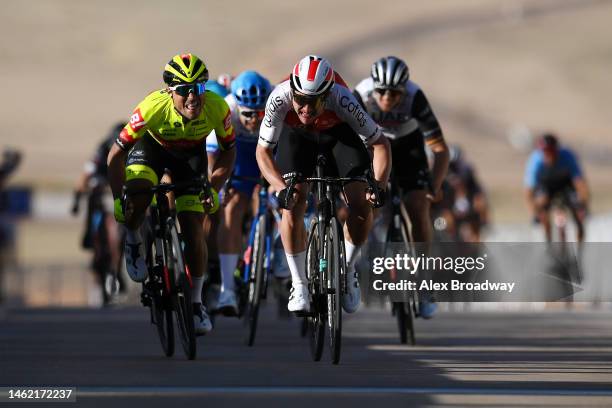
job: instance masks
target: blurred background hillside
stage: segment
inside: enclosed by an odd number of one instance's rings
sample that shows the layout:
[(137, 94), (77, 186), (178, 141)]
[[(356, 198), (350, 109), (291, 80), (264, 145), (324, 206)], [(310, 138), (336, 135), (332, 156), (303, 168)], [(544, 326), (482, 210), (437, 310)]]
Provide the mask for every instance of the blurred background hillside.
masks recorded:
[(5, 0), (0, 18), (0, 70), (5, 98), (0, 111), (0, 146), (21, 149), (25, 158), (10, 183), (33, 186), (37, 194), (55, 193), (40, 212), (65, 215), (63, 219), (38, 219), (24, 223), (19, 244), (20, 256), (36, 264), (69, 258), (84, 263), (87, 256), (75, 257), (81, 220), (68, 220), (69, 195), (85, 161), (114, 122), (127, 119), (135, 105), (150, 91), (162, 86), (161, 73), (170, 56), (187, 50), (204, 58), (213, 77), (226, 72), (235, 74), (245, 69), (256, 69), (274, 82), (285, 76), (300, 57), (313, 52), (327, 57), (352, 87), (368, 73), (373, 60), (391, 53), (407, 60), (413, 80), (424, 89), (449, 141), (462, 145), (468, 159), (474, 163), (491, 198), (494, 222), (529, 222), (529, 216), (523, 201), (522, 176), (532, 136), (549, 129), (578, 152), (593, 192), (592, 211), (598, 215), (612, 210), (612, 108), (612, 25), (612, 0), (509, 0), (365, 1), (312, 0), (306, 3), (261, 0), (256, 2), (120, 0), (92, 1), (57, 0), (37, 1)]
[(176, 3), (157, 1), (130, 1), (78, 2), (71, 0), (27, 1), (5, 0), (0, 21), (2, 33), (0, 70), (6, 98), (0, 113), (3, 126), (0, 142), (24, 150), (24, 162), (14, 181), (48, 189), (70, 189), (85, 160), (114, 121), (127, 118), (136, 104), (150, 91), (161, 86), (161, 71), (167, 59), (179, 51), (190, 50), (206, 60), (212, 75), (255, 68), (274, 81), (284, 76), (299, 57), (312, 52), (326, 56), (352, 85), (368, 74), (371, 62), (382, 55), (395, 54), (407, 60), (413, 79), (423, 87), (441, 121), (448, 141), (461, 143), (492, 193), (498, 217), (506, 218), (526, 212), (520, 201), (521, 176), (526, 155), (521, 135), (527, 131), (553, 130), (579, 152), (594, 190), (594, 210), (612, 209), (610, 172), (612, 87), (611, 2), (600, 0), (538, 0), (528, 1), (482, 0), (425, 2), (311, 1), (307, 9), (295, 2), (261, 1), (257, 2), (183, 1)]

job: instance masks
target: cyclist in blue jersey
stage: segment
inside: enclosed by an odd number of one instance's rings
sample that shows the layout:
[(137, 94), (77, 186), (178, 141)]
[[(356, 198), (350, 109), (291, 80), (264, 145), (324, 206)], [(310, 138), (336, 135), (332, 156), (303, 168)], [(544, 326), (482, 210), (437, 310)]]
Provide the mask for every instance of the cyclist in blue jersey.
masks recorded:
[(575, 221), (577, 229), (577, 242), (583, 242), (585, 234), (584, 227), (584, 221), (587, 212), (589, 197), (588, 186), (575, 154), (570, 150), (560, 146), (557, 137), (550, 133), (542, 135), (537, 144), (537, 149), (532, 152), (527, 162), (524, 180), (527, 203), (536, 220), (544, 226), (547, 243), (552, 241), (552, 232), (549, 215), (552, 200), (560, 195), (570, 211)]
[[(254, 71), (245, 71), (236, 77), (231, 83), (231, 92), (226, 97), (226, 101), (230, 107), (233, 126), (236, 131), (236, 142), (237, 156), (232, 180), (224, 196), (224, 206), (221, 212), (217, 243), (218, 247), (221, 275), (221, 288), (218, 301), (213, 311), (228, 316), (236, 316), (238, 312), (237, 301), (234, 284), (234, 274), (242, 247), (242, 221), (250, 209), (251, 199), (260, 174), (255, 155), (258, 139), (259, 130), (264, 114), (265, 103), (272, 89), (270, 82), (258, 73)], [(208, 140), (207, 145), (207, 151), (211, 154), (215, 149), (214, 140)]]

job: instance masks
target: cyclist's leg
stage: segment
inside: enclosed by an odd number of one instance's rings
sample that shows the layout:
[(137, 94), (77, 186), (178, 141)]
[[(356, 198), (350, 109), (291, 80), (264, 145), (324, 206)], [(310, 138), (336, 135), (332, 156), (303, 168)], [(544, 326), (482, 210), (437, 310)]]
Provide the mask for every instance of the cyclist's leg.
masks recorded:
[[(292, 279), (292, 293), (288, 306), (289, 311), (308, 311), (310, 306), (308, 299), (308, 290), (305, 266), (306, 260), (306, 229), (304, 225), (304, 218), (307, 206), (308, 186), (302, 182), (296, 186), (298, 199), (294, 207), (290, 210), (282, 210), (282, 215), (280, 229), (281, 237)], [(282, 175), (296, 172), (308, 177), (312, 174), (316, 163), (317, 146), (313, 141), (307, 140), (300, 130), (290, 129), (281, 135), (277, 153), (277, 165)]]
[(422, 189), (414, 189), (407, 192), (405, 196), (404, 202), (410, 221), (412, 228), (412, 235), (415, 242), (425, 243), (427, 245), (431, 242), (433, 234), (433, 228), (431, 223), (430, 210), (430, 202), (427, 196), (427, 191)]
[(221, 289), (219, 301), (215, 309), (224, 309), (224, 313), (237, 314), (237, 303), (234, 284), (234, 274), (242, 247), (242, 222), (249, 208), (250, 196), (236, 189), (232, 189), (231, 193), (224, 197), (224, 206), (221, 212), (221, 218), (218, 230), (218, 243), (221, 275)]
[[(423, 139), (419, 137), (404, 137), (392, 142), (393, 164), (393, 170), (399, 186), (405, 194), (403, 201), (410, 222), (412, 239), (416, 246), (418, 253), (429, 254), (433, 237), (433, 226), (431, 220), (431, 203), (427, 196), (430, 179), (429, 166), (427, 161)], [(420, 316), (424, 318), (432, 318), (438, 308), (433, 297), (433, 293), (424, 292), (419, 294), (419, 306)], [(423, 271), (419, 271), (419, 279), (428, 279), (429, 277), (424, 275)], [(449, 211), (446, 215), (452, 215)]]
[(136, 281), (141, 281), (146, 278), (147, 272), (144, 257), (144, 250), (142, 238), (139, 229), (144, 219), (146, 210), (152, 199), (152, 193), (140, 194), (134, 194), (130, 192), (147, 189), (156, 184), (161, 176), (163, 169), (159, 162), (164, 152), (160, 152), (161, 147), (157, 147), (145, 136), (137, 142), (128, 155), (126, 163), (126, 183), (127, 195), (125, 205), (125, 217), (126, 237), (125, 250), (127, 270), (131, 278)]
[(552, 242), (552, 228), (550, 220), (550, 213), (551, 195), (543, 190), (537, 190), (534, 199), (536, 216), (540, 224), (543, 226), (545, 234), (546, 240), (548, 243)]
[(237, 178), (232, 180), (231, 187), (225, 200), (225, 206), (221, 215), (222, 219), (219, 228), (218, 243), (222, 282), (220, 296), (217, 308), (226, 315), (234, 315), (238, 313), (238, 306), (234, 286), (234, 273), (242, 246), (242, 226), (244, 217), (250, 209), (250, 205), (254, 202), (252, 198), (256, 183), (251, 180), (240, 179), (239, 177), (260, 178), (260, 171), (255, 157), (256, 141), (248, 142), (239, 138), (236, 142), (237, 155), (233, 173)]
[(568, 196), (566, 200), (569, 209), (576, 226), (576, 241), (580, 244), (584, 243), (585, 236), (585, 232), (584, 223), (586, 216), (586, 212), (579, 202), (575, 192), (571, 191), (567, 193)]
[(119, 277), (121, 256), (121, 245), (119, 227), (112, 213), (105, 213), (103, 222), (105, 223), (106, 228), (106, 246), (108, 249), (108, 253), (110, 256), (110, 272), (113, 277), (114, 275), (115, 283), (120, 286), (116, 289), (121, 289), (122, 284)]
[[(372, 208), (366, 198), (366, 184), (359, 182), (354, 182), (345, 186), (348, 214), (344, 229), (347, 270), (346, 269), (348, 293), (343, 298), (343, 309), (350, 314), (358, 309), (361, 297), (355, 265), (359, 257), (361, 245), (365, 242), (373, 224), (373, 213)], [(341, 124), (327, 131), (332, 135), (337, 142), (332, 149), (335, 167), (340, 177), (362, 176), (368, 174), (371, 168), (371, 159), (367, 150), (355, 132), (347, 124)]]
[[(204, 272), (208, 259), (208, 248), (206, 243), (203, 225), (204, 217), (204, 207), (200, 198), (202, 191), (198, 187), (175, 191), (177, 217), (179, 221), (185, 247), (184, 253), (186, 262), (193, 283), (191, 296), (193, 304), (195, 329), (198, 334), (208, 333), (213, 328), (202, 302), (202, 291), (204, 283)], [(203, 174), (207, 174), (207, 158), (205, 150), (195, 149), (187, 160), (180, 160), (172, 156), (165, 159), (165, 165), (171, 173), (174, 182), (193, 180), (198, 178)]]

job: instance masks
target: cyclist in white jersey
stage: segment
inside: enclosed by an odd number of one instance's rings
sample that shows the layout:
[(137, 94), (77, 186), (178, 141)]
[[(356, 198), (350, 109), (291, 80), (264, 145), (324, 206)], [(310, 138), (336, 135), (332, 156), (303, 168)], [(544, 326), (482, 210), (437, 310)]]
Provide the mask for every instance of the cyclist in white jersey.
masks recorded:
[[(289, 78), (274, 89), (268, 99), (256, 153), (259, 166), (264, 176), (278, 193), (279, 205), (284, 208), (281, 225), (281, 235), (292, 277), (292, 292), (288, 306), (289, 311), (308, 312), (310, 307), (305, 265), (306, 245), (306, 231), (303, 223), (309, 186), (302, 182), (293, 189), (287, 188), (286, 179), (298, 173), (305, 177), (311, 176), (315, 168), (317, 155), (324, 152), (328, 160), (330, 172), (340, 177), (363, 176), (371, 173), (372, 166), (375, 179), (381, 188), (386, 188), (391, 164), (389, 141), (381, 135), (380, 128), (359, 104), (342, 79), (333, 69), (328, 61), (318, 56), (310, 55), (305, 57), (296, 64)], [(366, 191), (365, 183), (354, 182), (346, 185), (349, 213), (344, 229), (347, 263), (348, 294), (343, 297), (343, 309), (350, 313), (356, 311), (360, 303), (360, 291), (354, 266), (360, 248), (372, 226), (372, 206), (375, 201), (375, 195)], [(368, 152), (368, 147), (372, 149), (373, 159)], [(276, 159), (272, 152), (277, 148)]]

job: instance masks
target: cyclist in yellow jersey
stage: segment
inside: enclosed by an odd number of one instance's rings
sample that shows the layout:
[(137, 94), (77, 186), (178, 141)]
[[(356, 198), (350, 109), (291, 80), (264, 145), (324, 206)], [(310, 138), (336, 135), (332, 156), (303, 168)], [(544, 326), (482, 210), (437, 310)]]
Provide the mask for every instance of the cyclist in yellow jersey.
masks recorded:
[[(144, 281), (147, 275), (142, 238), (137, 230), (144, 220), (145, 212), (152, 199), (152, 194), (128, 196), (126, 202), (122, 203), (122, 190), (124, 183), (128, 191), (145, 189), (157, 184), (163, 175), (169, 173), (173, 182), (191, 180), (207, 173), (206, 138), (211, 131), (215, 130), (221, 151), (210, 176), (214, 200), (206, 203), (212, 213), (219, 207), (217, 193), (232, 171), (235, 159), (234, 134), (229, 107), (222, 97), (205, 90), (205, 83), (208, 78), (208, 71), (203, 61), (193, 54), (175, 55), (166, 65), (162, 76), (168, 87), (151, 93), (136, 107), (129, 122), (121, 132), (108, 156), (108, 167), (109, 179), (115, 201), (115, 218), (127, 226), (126, 247), (126, 267), (131, 278), (136, 281)], [(205, 309), (201, 303), (204, 267), (207, 261), (207, 252), (202, 225), (204, 214), (204, 207), (200, 199), (200, 190), (187, 189), (175, 191), (177, 214), (185, 240), (185, 257), (193, 279), (194, 320), (197, 334), (203, 334), (211, 330), (212, 326)]]

